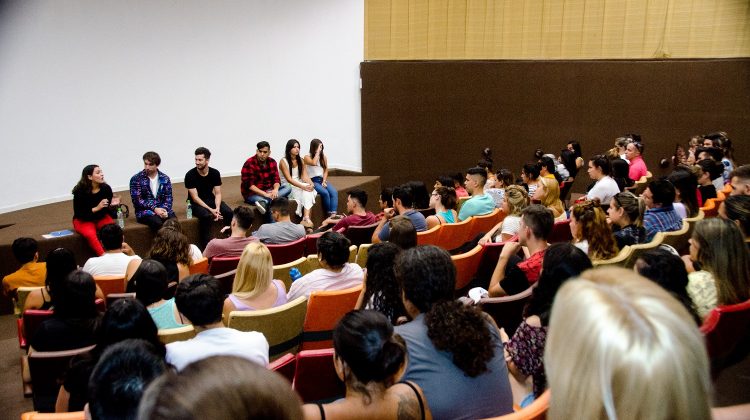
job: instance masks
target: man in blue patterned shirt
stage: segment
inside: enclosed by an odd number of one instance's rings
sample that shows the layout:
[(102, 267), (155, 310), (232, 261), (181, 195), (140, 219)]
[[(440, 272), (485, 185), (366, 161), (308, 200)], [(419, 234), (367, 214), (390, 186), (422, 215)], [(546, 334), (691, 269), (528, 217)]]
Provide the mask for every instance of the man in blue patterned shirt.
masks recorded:
[(651, 241), (657, 232), (667, 232), (680, 230), (682, 227), (682, 220), (673, 208), (673, 204), (675, 199), (675, 188), (668, 180), (653, 180), (648, 186), (642, 195), (646, 208), (643, 221), (643, 224), (646, 231), (646, 241)]
[(137, 221), (148, 226), (154, 231), (158, 230), (166, 219), (176, 217), (172, 208), (173, 198), (170, 177), (158, 170), (161, 160), (157, 152), (150, 151), (143, 154), (144, 170), (134, 175), (130, 181), (130, 192)]

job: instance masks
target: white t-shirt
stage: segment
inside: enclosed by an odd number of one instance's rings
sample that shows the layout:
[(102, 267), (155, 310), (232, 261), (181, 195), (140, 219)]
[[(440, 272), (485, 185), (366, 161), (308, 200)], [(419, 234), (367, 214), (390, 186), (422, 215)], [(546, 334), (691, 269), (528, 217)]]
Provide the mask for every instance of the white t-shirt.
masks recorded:
[(509, 215), (504, 218), (501, 226), (501, 230), (500, 234), (495, 237), (495, 243), (503, 242), (502, 234), (510, 235), (512, 236), (517, 235), (520, 229), (520, 225), (521, 217), (519, 216)]
[(612, 198), (620, 192), (619, 187), (614, 179), (609, 176), (605, 176), (598, 180), (592, 189), (588, 192), (587, 197), (590, 199), (598, 198), (602, 205), (609, 205)]
[(356, 264), (346, 263), (341, 271), (337, 273), (326, 269), (318, 269), (305, 275), (299, 279), (293, 282), (287, 295), (287, 300), (291, 301), (301, 296), (309, 296), (311, 292), (325, 290), (341, 290), (354, 287), (362, 284), (364, 276), (362, 268)]
[(166, 361), (181, 370), (191, 363), (209, 357), (219, 355), (228, 355), (241, 357), (264, 366), (268, 366), (269, 358), (269, 346), (268, 342), (262, 333), (253, 331), (246, 332), (224, 327), (203, 330), (192, 339), (167, 344)]
[(93, 257), (88, 259), (84, 265), (82, 270), (94, 276), (121, 276), (125, 274), (129, 262), (134, 259), (140, 259), (140, 257), (136, 255), (132, 256), (127, 255), (121, 252), (115, 253), (106, 253), (99, 257)]
[(159, 178), (158, 174), (153, 178), (149, 178), (150, 183), (150, 187), (153, 197), (156, 197), (158, 192), (159, 182)]

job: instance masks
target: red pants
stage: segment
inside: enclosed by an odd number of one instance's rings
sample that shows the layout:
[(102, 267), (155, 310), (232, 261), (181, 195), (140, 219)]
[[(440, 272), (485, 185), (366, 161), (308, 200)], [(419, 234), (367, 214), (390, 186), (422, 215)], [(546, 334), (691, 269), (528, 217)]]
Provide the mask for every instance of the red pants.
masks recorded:
[(89, 245), (99, 257), (104, 254), (104, 250), (98, 238), (97, 233), (98, 230), (105, 225), (114, 223), (113, 219), (108, 215), (105, 215), (103, 218), (95, 222), (89, 221), (84, 221), (74, 218), (73, 221), (74, 230), (85, 238)]

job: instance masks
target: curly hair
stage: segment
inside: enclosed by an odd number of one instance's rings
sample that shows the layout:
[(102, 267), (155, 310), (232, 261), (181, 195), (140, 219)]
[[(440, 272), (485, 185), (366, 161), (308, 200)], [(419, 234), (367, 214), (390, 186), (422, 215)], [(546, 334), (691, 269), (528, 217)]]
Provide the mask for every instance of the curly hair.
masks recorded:
[(179, 264), (190, 265), (191, 261), (190, 252), (190, 243), (185, 235), (172, 228), (163, 228), (158, 231), (149, 254), (151, 259), (155, 259), (161, 261), (173, 261)]
[(402, 248), (390, 242), (383, 242), (372, 245), (368, 250), (366, 267), (367, 271), (365, 293), (363, 297), (363, 302), (371, 302), (371, 308), (382, 313), (395, 325), (398, 319), (407, 314), (401, 297), (402, 291), (400, 284), (395, 280), (394, 265), (396, 257)]
[(577, 204), (572, 208), (571, 217), (578, 223), (580, 234), (580, 238), (587, 240), (589, 245), (589, 250), (588, 255), (593, 260), (602, 260), (614, 257), (619, 251), (615, 238), (606, 220), (606, 215), (597, 202), (589, 200), (582, 203)]

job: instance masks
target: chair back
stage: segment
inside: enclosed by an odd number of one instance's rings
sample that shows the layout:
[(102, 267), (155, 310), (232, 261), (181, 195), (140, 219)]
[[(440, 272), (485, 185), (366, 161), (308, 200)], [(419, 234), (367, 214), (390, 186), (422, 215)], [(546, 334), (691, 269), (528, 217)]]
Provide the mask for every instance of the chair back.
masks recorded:
[(269, 344), (269, 356), (272, 361), (288, 352), (296, 353), (299, 346), (308, 304), (307, 298), (303, 296), (283, 305), (267, 309), (248, 311), (232, 311), (229, 315), (227, 326), (241, 331), (255, 331), (263, 333)]
[[(732, 190), (733, 190), (731, 184), (729, 183), (727, 184), (725, 184), (723, 189), (721, 191), (725, 196), (731, 194)], [(718, 194), (718, 191), (717, 192)]]
[(288, 380), (290, 387), (293, 382), (296, 369), (296, 355), (291, 353), (287, 353), (269, 364), (268, 369), (274, 371), (278, 373)]
[(42, 413), (35, 411), (30, 412), (26, 412), (21, 415), (21, 420), (85, 420), (85, 413), (86, 412), (82, 411), (59, 413)]
[(293, 384), (293, 388), (305, 403), (320, 401), (331, 401), (343, 397), (345, 392), (345, 387), (343, 382), (339, 378), (335, 371), (332, 348), (301, 351), (297, 356), (296, 369)]
[(436, 245), (446, 250), (452, 250), (462, 245), (470, 239), (469, 236), (471, 232), (470, 229), (473, 217), (470, 217), (463, 221), (455, 223), (450, 223), (441, 225), (439, 239)]
[(317, 255), (317, 240), (321, 237), (324, 232), (319, 232), (321, 233), (310, 234), (305, 237), (305, 251), (304, 255)]
[(16, 295), (14, 299), (14, 312), (16, 316), (21, 317), (24, 310), (25, 302), (29, 295), (32, 291), (39, 290), (43, 288), (43, 286), (37, 286), (33, 287), (25, 286), (21, 286), (16, 289)]
[(609, 259), (603, 260), (593, 260), (591, 264), (595, 267), (604, 266), (624, 266), (632, 251), (631, 246), (624, 246), (616, 256)]
[(545, 420), (547, 417), (547, 412), (549, 408), (550, 400), (550, 390), (548, 389), (537, 398), (529, 405), (515, 412), (500, 416), (491, 418), (484, 420)]
[(727, 360), (731, 358), (740, 343), (750, 341), (750, 300), (738, 304), (719, 306), (713, 309), (706, 318), (700, 328), (705, 337), (706, 344), (708, 353), (713, 369), (723, 366)]
[(570, 219), (562, 221), (558, 221), (554, 223), (552, 231), (548, 239), (548, 243), (570, 242), (573, 238), (572, 234), (570, 230)]
[(161, 342), (166, 345), (167, 344), (178, 341), (183, 341), (188, 340), (195, 337), (196, 333), (195, 328), (191, 325), (186, 325), (178, 328), (164, 329), (158, 329), (158, 337)]
[(631, 269), (633, 268), (638, 258), (644, 253), (650, 250), (657, 248), (661, 243), (662, 236), (655, 236), (650, 242), (646, 243), (631, 245), (630, 255), (626, 259), (624, 263), (624, 267)]
[(425, 231), (417, 232), (417, 245), (437, 245), (439, 240), (440, 232), (442, 225), (437, 225)]
[(106, 307), (108, 308), (116, 301), (122, 299), (134, 299), (136, 298), (136, 294), (137, 293), (134, 292), (130, 293), (112, 293), (106, 296)]
[(292, 280), (290, 274), (290, 270), (293, 268), (297, 268), (303, 276), (308, 273), (318, 268), (317, 260), (313, 260), (307, 257), (301, 257), (289, 263), (278, 265), (274, 265), (273, 268), (274, 271), (273, 278), (283, 281), (288, 292), (292, 284)]
[(456, 279), (455, 290), (460, 290), (468, 286), (478, 270), (482, 257), (484, 249), (481, 245), (478, 245), (471, 250), (463, 254), (451, 256), (451, 258), (456, 269)]
[(633, 186), (632, 187), (632, 192), (637, 196), (639, 196), (644, 192), (648, 185), (648, 179), (645, 175), (639, 179), (639, 180), (635, 181)]
[(472, 216), (469, 236), (469, 239), (473, 238), (480, 233), (486, 233), (505, 218), (505, 213), (499, 208), (495, 208), (491, 213), (484, 215), (476, 216)]
[(94, 276), (94, 280), (97, 285), (102, 291), (105, 297), (112, 293), (125, 293), (126, 283), (124, 274), (121, 276)]
[(374, 223), (374, 224), (363, 226), (350, 226), (345, 229), (343, 233), (351, 242), (354, 245), (358, 246), (362, 244), (369, 243), (371, 242), (372, 235), (379, 223)]
[(495, 321), (500, 328), (504, 328), (508, 335), (512, 337), (518, 327), (523, 319), (523, 311), (525, 306), (531, 297), (533, 286), (520, 293), (514, 295), (494, 298), (481, 298), (478, 304), (484, 312), (488, 313)]
[(681, 229), (670, 232), (657, 232), (654, 238), (654, 240), (660, 241), (662, 244), (666, 244), (674, 247), (680, 255), (687, 254), (689, 251), (689, 243), (690, 223), (683, 219)]
[(204, 257), (194, 262), (189, 266), (189, 272), (192, 276), (192, 274), (209, 274), (209, 263), (208, 258)]
[(302, 342), (299, 350), (307, 350), (329, 348), (333, 346), (332, 337), (332, 332), (337, 322), (348, 312), (354, 309), (358, 298), (363, 286), (359, 285), (352, 288), (341, 290), (318, 291), (310, 293), (303, 329)]
[(232, 292), (234, 280), (237, 272), (236, 268), (232, 270), (215, 276), (214, 277), (219, 283), (223, 294), (227, 295)]
[(716, 199), (708, 199), (700, 209), (704, 214), (704, 218), (717, 217), (718, 215), (718, 207), (716, 204)]
[(71, 350), (59, 351), (46, 351), (44, 352), (31, 350), (28, 355), (28, 360), (29, 372), (33, 389), (33, 406), (35, 411), (50, 412), (54, 412), (56, 402), (60, 387), (59, 378), (61, 378), (69, 368), (71, 359), (75, 356), (85, 353), (93, 349), (96, 346), (91, 346)]
[(22, 347), (26, 348), (29, 342), (36, 332), (43, 321), (47, 320), (53, 316), (53, 310), (27, 310), (23, 312), (22, 322), (23, 328), (22, 326), (21, 336), (23, 339)]
[(228, 272), (237, 269), (240, 258), (239, 256), (235, 257), (215, 257), (211, 259), (208, 269), (208, 273), (214, 276)]
[(496, 243), (489, 243), (489, 242), (483, 245), (482, 257), (476, 272), (475, 277), (481, 282), (473, 285), (476, 286), (480, 286), (486, 289), (489, 289), (489, 282), (497, 264), (501, 251), (506, 242)]
[(272, 256), (272, 260), (274, 265), (289, 263), (305, 255), (306, 236), (295, 241), (284, 244), (268, 245), (267, 246)]
[(372, 244), (367, 243), (359, 245), (355, 261), (361, 268), (366, 268), (366, 266), (368, 255), (368, 251)]

